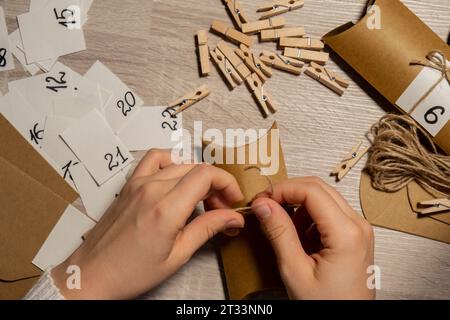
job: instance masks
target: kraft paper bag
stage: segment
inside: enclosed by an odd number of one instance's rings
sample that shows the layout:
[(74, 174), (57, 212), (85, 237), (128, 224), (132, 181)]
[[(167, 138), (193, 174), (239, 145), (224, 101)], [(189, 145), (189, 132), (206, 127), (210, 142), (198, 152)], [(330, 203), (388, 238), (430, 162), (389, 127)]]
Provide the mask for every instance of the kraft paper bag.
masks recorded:
[[(396, 103), (412, 82), (425, 67), (409, 64), (414, 60), (421, 60), (426, 61), (426, 56), (430, 51), (439, 50), (443, 52), (448, 59), (450, 59), (450, 49), (448, 45), (404, 5), (399, 0), (378, 0), (369, 2), (380, 9), (381, 29), (369, 29), (367, 22), (372, 18), (370, 14), (366, 15), (356, 24), (350, 22), (331, 31), (322, 38), (325, 43), (391, 103), (402, 112), (404, 111)], [(448, 121), (434, 137), (434, 142), (450, 155), (450, 121)], [(433, 86), (434, 82), (430, 82), (429, 89)], [(450, 101), (441, 101), (448, 105)], [(446, 108), (450, 113), (450, 104)]]
[(418, 217), (416, 212), (413, 211), (414, 203), (415, 200), (410, 201), (408, 194), (408, 188), (410, 194), (414, 193), (416, 195), (410, 197), (421, 200), (418, 201), (428, 200), (433, 197), (425, 191), (416, 185), (412, 185), (404, 188), (398, 192), (390, 193), (375, 190), (372, 186), (371, 178), (367, 173), (363, 172), (361, 177), (360, 190), (360, 195), (361, 205), (366, 219), (374, 225), (387, 228), (412, 234), (447, 243), (450, 243), (450, 224), (444, 222), (448, 218), (448, 214), (436, 215), (424, 217)]
[[(218, 242), (227, 291), (228, 298), (233, 300), (248, 299), (257, 299), (282, 298), (286, 297), (284, 287), (280, 277), (274, 253), (270, 244), (262, 232), (257, 218), (252, 214), (245, 214), (245, 227), (237, 237), (222, 236)], [(246, 164), (213, 164), (216, 166), (232, 174), (236, 179), (245, 197), (240, 203), (235, 204), (235, 208), (245, 207), (250, 205), (255, 195), (265, 190), (270, 186), (268, 179), (273, 183), (287, 179), (287, 174), (281, 144), (279, 146), (279, 167), (277, 172), (267, 177), (261, 175), (260, 171), (253, 167), (258, 166), (263, 167), (258, 156), (258, 164), (249, 164), (249, 151), (254, 142), (241, 147), (234, 149), (235, 161), (238, 149), (245, 148)], [(267, 136), (267, 145), (269, 149), (271, 144), (273, 129), (278, 129), (275, 122)], [(223, 147), (223, 155), (227, 154), (226, 147)], [(204, 141), (204, 149), (207, 145), (208, 141)]]
[(69, 203), (0, 156), (0, 276), (0, 299), (21, 299), (43, 272), (31, 263), (37, 253)]
[(11, 124), (0, 114), (0, 156), (42, 184), (50, 189), (68, 202), (72, 203), (74, 201), (78, 198), (78, 194), (76, 193), (41, 155), (29, 144)]

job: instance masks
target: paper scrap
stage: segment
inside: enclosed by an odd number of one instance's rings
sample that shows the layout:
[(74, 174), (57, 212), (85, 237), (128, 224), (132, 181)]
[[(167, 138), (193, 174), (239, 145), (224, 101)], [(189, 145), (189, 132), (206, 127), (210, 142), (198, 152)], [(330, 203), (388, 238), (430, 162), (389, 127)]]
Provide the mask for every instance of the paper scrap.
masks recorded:
[(16, 89), (23, 95), (34, 108), (39, 113), (44, 117), (53, 113), (53, 99), (57, 97), (69, 97), (73, 96), (74, 88), (72, 78), (72, 70), (66, 66), (59, 62), (58, 61), (49, 73), (14, 81), (8, 83), (9, 90)]
[(3, 71), (11, 70), (15, 68), (14, 61), (12, 54), (11, 46), (8, 34), (5, 17), (3, 8), (0, 6), (0, 72)]
[(50, 59), (72, 53), (81, 51), (86, 49), (86, 45), (83, 31), (81, 27), (81, 4), (80, 0), (48, 0), (47, 4), (43, 7), (18, 16), (17, 18), (22, 38), (27, 61), (29, 63)]
[(105, 116), (108, 122), (116, 134), (132, 118), (143, 103), (142, 99), (138, 96), (130, 89), (112, 72), (101, 62), (97, 61), (88, 71), (84, 76), (92, 81), (100, 84), (113, 94), (104, 107), (105, 112)]
[(71, 174), (72, 168), (80, 164), (79, 160), (77, 158), (59, 135), (71, 125), (75, 120), (63, 117), (48, 116), (45, 122), (44, 139), (42, 145), (42, 149), (57, 165), (57, 171), (76, 191), (76, 187)]
[[(171, 117), (175, 111), (174, 107), (172, 109), (162, 106), (158, 106), (156, 107), (143, 107), (139, 108), (137, 115), (130, 120), (123, 129), (119, 132), (119, 136), (131, 152), (132, 151), (137, 151), (148, 150), (153, 148), (166, 149), (172, 148), (181, 141), (182, 127), (182, 113), (179, 114), (175, 117)], [(177, 133), (173, 136), (177, 139), (172, 139), (172, 133)]]
[(77, 165), (71, 169), (71, 174), (75, 182), (75, 184), (87, 213), (92, 219), (98, 222), (115, 199), (119, 194), (126, 181), (124, 173), (120, 172), (113, 177), (101, 186), (97, 185), (83, 165)]
[(33, 63), (31, 64), (27, 64), (25, 55), (23, 51), (19, 48), (19, 46), (22, 42), (19, 29), (17, 29), (9, 35), (10, 42), (11, 46), (11, 49), (13, 54), (21, 64), (26, 71), (30, 74), (33, 75), (37, 74), (40, 70), (39, 66)]
[(54, 227), (36, 255), (33, 260), (32, 263), (42, 270), (46, 270), (63, 262), (82, 244), (82, 236), (96, 225), (95, 223), (85, 215), (71, 205), (68, 205), (66, 209)]
[(61, 136), (66, 143), (85, 166), (98, 185), (102, 185), (134, 160), (133, 156), (129, 152), (123, 143), (114, 133), (104, 118), (98, 110), (94, 109), (61, 134)]
[(43, 142), (44, 124), (45, 118), (33, 110), (33, 109), (24, 97), (17, 90), (13, 89), (4, 96), (0, 98), (0, 112), (17, 130), (26, 140), (38, 150), (41, 148), (42, 140)]

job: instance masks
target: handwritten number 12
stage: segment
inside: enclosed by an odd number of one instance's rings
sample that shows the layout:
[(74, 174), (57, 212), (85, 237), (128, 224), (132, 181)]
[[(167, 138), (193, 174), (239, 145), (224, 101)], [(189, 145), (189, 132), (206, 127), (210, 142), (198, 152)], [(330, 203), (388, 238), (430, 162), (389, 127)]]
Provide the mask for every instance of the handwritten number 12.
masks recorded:
[[(111, 172), (115, 168), (116, 168), (120, 166), (120, 159), (122, 162), (122, 164), (126, 163), (127, 160), (128, 162), (128, 158), (125, 158), (122, 153), (119, 147), (115, 147), (117, 152), (115, 157), (110, 153), (106, 154), (104, 157), (105, 160), (108, 161), (108, 168)], [(114, 159), (115, 158), (116, 158), (115, 162)]]

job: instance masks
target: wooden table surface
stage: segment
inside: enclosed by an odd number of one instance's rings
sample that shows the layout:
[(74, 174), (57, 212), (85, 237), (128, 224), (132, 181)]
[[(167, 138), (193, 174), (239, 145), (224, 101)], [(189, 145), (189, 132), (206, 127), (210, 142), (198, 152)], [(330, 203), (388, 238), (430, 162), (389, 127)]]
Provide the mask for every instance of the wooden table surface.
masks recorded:
[[(96, 59), (101, 60), (144, 99), (147, 106), (163, 105), (202, 84), (207, 84), (213, 93), (206, 100), (184, 113), (184, 123), (187, 128), (192, 128), (194, 120), (203, 120), (203, 128), (268, 128), (274, 119), (278, 121), (288, 169), (290, 176), (314, 175), (319, 176), (339, 190), (357, 211), (361, 212), (359, 201), (359, 180), (364, 161), (360, 162), (343, 181), (337, 184), (328, 175), (331, 169), (359, 139), (363, 138), (369, 127), (391, 108), (348, 67), (341, 65), (344, 75), (350, 79), (351, 85), (342, 98), (303, 74), (299, 77), (276, 71), (265, 87), (272, 94), (280, 111), (264, 121), (244, 84), (230, 93), (214, 68), (208, 78), (199, 78), (194, 38), (196, 30), (207, 29), (215, 18), (231, 23), (221, 0), (94, 0), (85, 29), (88, 50), (61, 58), (62, 62), (83, 74)], [(442, 243), (382, 228), (375, 228), (376, 242), (376, 264), (382, 268), (381, 289), (378, 293), (378, 299), (401, 299), (450, 298), (450, 246)], [(212, 245), (207, 245), (180, 271), (158, 288), (148, 293), (144, 298), (153, 299), (224, 299), (224, 291), (216, 256)], [(289, 26), (303, 25), (311, 36), (319, 37), (335, 27), (349, 21), (357, 21), (365, 8), (366, 0), (305, 0), (305, 7), (285, 15)], [(404, 0), (403, 2), (441, 37), (446, 40), (449, 35), (450, 8), (448, 0)], [(9, 33), (17, 28), (16, 15), (28, 12), (29, 0), (0, 0), (0, 4), (5, 10)], [(7, 82), (26, 76), (17, 61), (17, 70), (0, 74), (0, 91), (7, 92)], [(256, 20), (256, 8), (267, 0), (240, 0), (250, 18)], [(333, 59), (329, 64), (331, 70), (340, 70)], [(220, 38), (210, 35), (210, 44), (216, 44)], [(275, 48), (274, 43), (255, 48)]]

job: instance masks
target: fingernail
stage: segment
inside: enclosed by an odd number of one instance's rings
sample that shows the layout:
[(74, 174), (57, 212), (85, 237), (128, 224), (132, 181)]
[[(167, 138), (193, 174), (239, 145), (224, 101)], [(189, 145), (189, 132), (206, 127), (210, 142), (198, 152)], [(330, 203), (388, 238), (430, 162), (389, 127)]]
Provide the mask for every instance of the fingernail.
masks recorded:
[(230, 237), (235, 237), (239, 235), (240, 233), (240, 229), (234, 228), (230, 229), (226, 229), (228, 230), (224, 231), (224, 234)]
[(226, 225), (226, 229), (227, 231), (231, 229), (239, 229), (243, 226), (242, 225), (239, 221), (235, 220), (233, 220), (229, 221)]
[(271, 215), (271, 211), (269, 207), (266, 204), (262, 204), (253, 208), (253, 211), (259, 220), (263, 220), (267, 218)]

